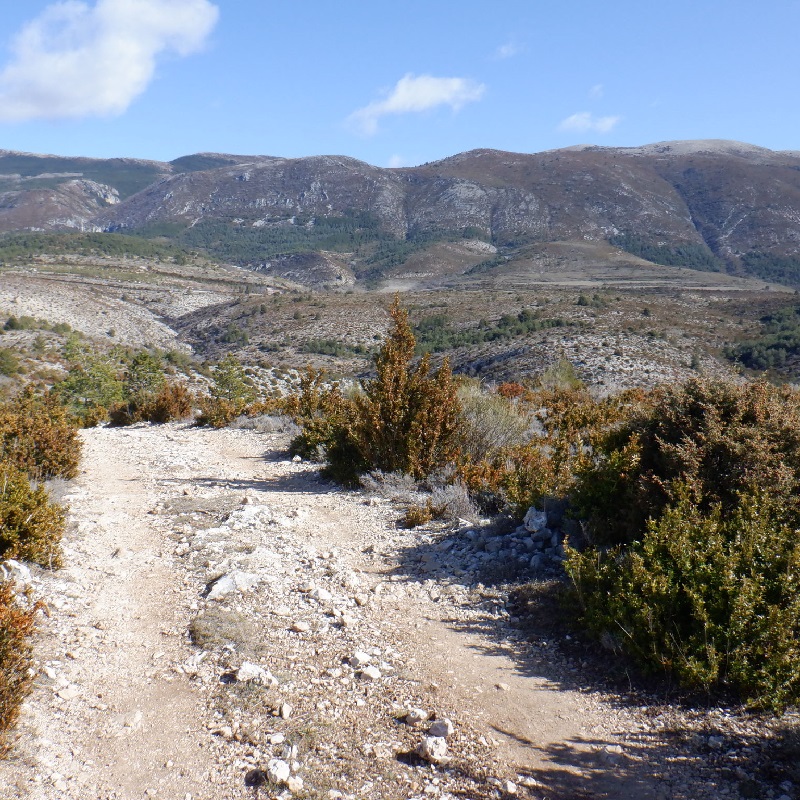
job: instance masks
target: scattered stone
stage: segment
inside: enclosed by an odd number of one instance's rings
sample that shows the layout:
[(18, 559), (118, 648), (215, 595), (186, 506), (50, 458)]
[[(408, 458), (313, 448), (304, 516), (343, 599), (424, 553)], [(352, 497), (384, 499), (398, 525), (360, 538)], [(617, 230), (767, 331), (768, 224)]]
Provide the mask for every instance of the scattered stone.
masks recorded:
[(302, 457), (298, 455), (296, 455), (292, 458), (292, 462), (295, 463), (301, 463), (302, 461)]
[(245, 683), (250, 682), (256, 682), (266, 686), (277, 686), (279, 681), (267, 670), (260, 666), (249, 662), (243, 662), (236, 673), (236, 677), (237, 681)]
[(333, 598), (332, 594), (327, 590), (320, 587), (316, 587), (310, 591), (310, 597), (320, 602), (330, 602)]
[(57, 696), (66, 701), (72, 700), (76, 698), (80, 695), (80, 689), (74, 685), (70, 685), (56, 692)]
[(428, 730), (428, 734), (433, 737), (448, 738), (454, 733), (454, 725), (450, 719), (445, 718), (443, 719), (434, 721), (430, 726)]
[(298, 633), (306, 633), (310, 631), (311, 627), (309, 623), (304, 621), (297, 621), (293, 623), (291, 630)]
[(430, 736), (426, 736), (417, 748), (417, 754), (423, 759), (431, 763), (436, 764), (443, 763), (448, 760), (448, 748), (446, 740), (442, 737)]
[(495, 688), (499, 691), (503, 691), (505, 692), (510, 691), (510, 686), (507, 684), (502, 682), (500, 683), (495, 684)]
[(377, 667), (373, 666), (365, 666), (359, 673), (359, 677), (366, 680), (377, 680), (382, 677), (382, 673)]
[(260, 580), (259, 576), (238, 570), (235, 570), (230, 573), (219, 578), (213, 582), (207, 595), (207, 600), (216, 600), (238, 591), (243, 592), (251, 591), (259, 584)]
[(16, 560), (10, 559), (0, 564), (0, 580), (7, 581), (13, 581), (19, 589), (29, 586), (33, 580), (30, 569), (24, 564)]
[(280, 759), (272, 759), (268, 762), (266, 774), (269, 780), (276, 784), (285, 784), (291, 776), (291, 769), (288, 763)]
[(278, 745), (284, 743), (286, 736), (282, 733), (276, 733), (268, 736), (267, 741), (272, 745)]
[(422, 709), (416, 708), (411, 708), (405, 717), (405, 722), (410, 725), (416, 725), (428, 720), (429, 716), (428, 712)]
[(523, 526), (528, 532), (535, 533), (547, 527), (547, 513), (539, 510), (532, 506), (527, 512), (523, 520)]
[(303, 791), (304, 786), (304, 782), (301, 778), (296, 776), (291, 776), (286, 782), (286, 787), (290, 793), (295, 794)]
[(279, 712), (280, 717), (285, 720), (289, 719), (293, 711), (293, 706), (287, 703), (283, 703), (280, 707)]
[(351, 666), (357, 669), (365, 666), (370, 663), (372, 657), (368, 654), (362, 651), (357, 651), (350, 657), (349, 662)]

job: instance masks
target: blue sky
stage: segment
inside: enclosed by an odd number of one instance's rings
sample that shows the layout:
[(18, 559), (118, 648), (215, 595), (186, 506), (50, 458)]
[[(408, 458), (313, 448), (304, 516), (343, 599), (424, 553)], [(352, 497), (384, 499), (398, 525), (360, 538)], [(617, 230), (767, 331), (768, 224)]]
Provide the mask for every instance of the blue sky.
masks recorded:
[(380, 166), (415, 165), (481, 146), (529, 153), (581, 143), (629, 146), (664, 140), (710, 138), (736, 139), (776, 149), (800, 149), (799, 35), (800, 0), (760, 2), (684, 0), (655, 4), (617, 0), (494, 0), (377, 2), (373, 0), (311, 0), (302, 4), (261, 0), (0, 0), (0, 148), (65, 155), (126, 156), (167, 160), (200, 151), (291, 156), (344, 153)]

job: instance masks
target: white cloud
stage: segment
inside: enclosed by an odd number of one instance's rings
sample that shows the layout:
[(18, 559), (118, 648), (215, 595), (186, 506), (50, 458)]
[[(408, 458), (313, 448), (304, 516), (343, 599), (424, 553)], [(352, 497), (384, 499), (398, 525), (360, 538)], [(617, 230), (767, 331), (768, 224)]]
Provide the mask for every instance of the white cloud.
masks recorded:
[(356, 111), (348, 117), (348, 122), (364, 135), (372, 135), (377, 132), (379, 119), (385, 115), (420, 112), (446, 105), (456, 112), (468, 103), (480, 100), (485, 92), (486, 86), (469, 79), (461, 78), (440, 78), (427, 75), (416, 76), (408, 74), (400, 79), (384, 100), (376, 101)]
[(394, 154), (389, 158), (387, 166), (390, 168), (400, 168), (406, 166), (406, 161), (400, 154)]
[(621, 120), (621, 116), (611, 116), (597, 117), (589, 112), (579, 112), (565, 119), (559, 124), (558, 129), (562, 131), (607, 133), (614, 129)]
[(598, 83), (591, 87), (589, 91), (589, 96), (591, 99), (598, 100), (603, 98), (604, 94), (604, 88), (603, 84)]
[(494, 58), (502, 60), (511, 58), (522, 52), (523, 48), (513, 42), (508, 42), (498, 47), (494, 54)]
[(121, 114), (147, 87), (154, 77), (157, 57), (166, 51), (185, 56), (202, 48), (218, 17), (219, 9), (207, 0), (99, 0), (92, 6), (76, 0), (64, 0), (50, 5), (17, 34), (12, 44), (12, 59), (0, 71), (0, 122), (14, 122), (45, 118), (52, 119)]

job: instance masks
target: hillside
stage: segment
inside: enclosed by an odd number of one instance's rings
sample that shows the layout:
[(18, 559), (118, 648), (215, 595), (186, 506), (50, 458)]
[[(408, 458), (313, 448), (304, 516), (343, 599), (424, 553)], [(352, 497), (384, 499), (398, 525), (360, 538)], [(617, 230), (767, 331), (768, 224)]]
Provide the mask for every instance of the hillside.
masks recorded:
[(795, 152), (776, 152), (744, 143), (714, 141), (668, 142), (633, 148), (574, 147), (530, 155), (479, 149), (413, 168), (383, 169), (341, 155), (293, 159), (202, 153), (162, 163), (128, 160), (67, 159), (0, 152), (0, 230), (79, 230), (112, 231), (166, 242), (302, 284), (317, 286), (375, 285), (395, 280), (431, 286), (473, 281), (474, 276), (535, 273), (547, 262), (547, 247), (556, 244), (584, 271), (620, 262), (634, 267), (647, 263), (760, 278), (800, 286), (800, 156)]

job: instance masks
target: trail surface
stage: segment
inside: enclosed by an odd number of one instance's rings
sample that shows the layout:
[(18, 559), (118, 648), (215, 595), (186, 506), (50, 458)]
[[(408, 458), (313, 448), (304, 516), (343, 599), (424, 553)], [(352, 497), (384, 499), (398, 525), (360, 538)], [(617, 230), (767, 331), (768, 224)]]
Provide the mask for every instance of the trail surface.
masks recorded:
[[(558, 652), (558, 642), (523, 634), (509, 612), (503, 592), (480, 581), (474, 531), (463, 528), (407, 531), (397, 527), (398, 510), (384, 500), (339, 490), (320, 480), (314, 466), (289, 460), (281, 435), (172, 426), (84, 431), (84, 470), (69, 492), (71, 524), (65, 547), (65, 569), (36, 575), (33, 587), (50, 605), (36, 644), (38, 674), (35, 690), (24, 709), (12, 758), (0, 764), (0, 797), (34, 800), (162, 797), (172, 800), (272, 797), (289, 790), (302, 797), (405, 798), (419, 797), (640, 798), (709, 797), (680, 752), (662, 749), (657, 730), (672, 724), (666, 716), (647, 723), (600, 692), (580, 685), (580, 662)], [(432, 721), (451, 720), (446, 762), (433, 765), (415, 753)], [(402, 720), (415, 707), (430, 718), (413, 726)]]

